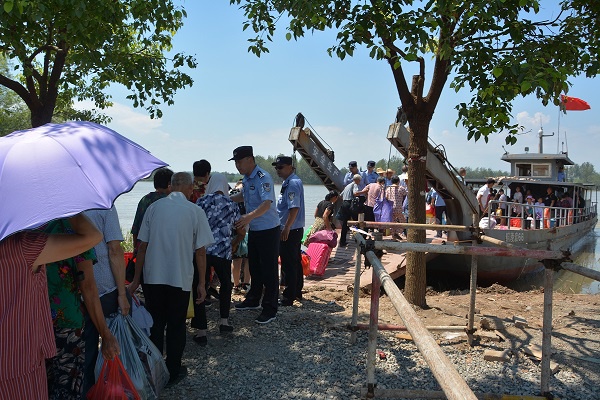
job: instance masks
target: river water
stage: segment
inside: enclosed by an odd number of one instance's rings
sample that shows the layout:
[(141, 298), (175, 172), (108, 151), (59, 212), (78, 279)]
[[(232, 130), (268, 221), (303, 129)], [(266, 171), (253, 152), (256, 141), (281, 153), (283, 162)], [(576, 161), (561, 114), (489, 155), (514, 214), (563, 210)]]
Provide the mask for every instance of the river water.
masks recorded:
[[(121, 227), (124, 232), (129, 232), (132, 225), (139, 200), (145, 195), (154, 190), (152, 182), (139, 181), (131, 191), (120, 196), (115, 203), (119, 216)], [(600, 271), (596, 253), (599, 248), (600, 232), (600, 227), (597, 225), (593, 232), (578, 242), (573, 249), (573, 263)], [(555, 290), (567, 293), (600, 293), (600, 282), (595, 281), (567, 271), (561, 271), (556, 275)], [(323, 185), (304, 185), (306, 214), (305, 227), (311, 226), (314, 220), (314, 212), (318, 203), (323, 200), (328, 191)], [(543, 286), (543, 273), (537, 275), (517, 282), (510, 286), (518, 290), (528, 289), (534, 286)], [(279, 193), (280, 185), (275, 185), (275, 193)]]

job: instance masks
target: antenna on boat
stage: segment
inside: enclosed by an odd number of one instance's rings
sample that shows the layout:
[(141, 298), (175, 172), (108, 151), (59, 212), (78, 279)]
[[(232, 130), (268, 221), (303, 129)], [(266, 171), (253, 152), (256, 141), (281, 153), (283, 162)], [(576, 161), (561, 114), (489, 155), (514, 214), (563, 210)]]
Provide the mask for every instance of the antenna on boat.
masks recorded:
[(538, 132), (539, 143), (538, 146), (538, 151), (541, 155), (543, 152), (543, 137), (547, 137), (554, 136), (554, 132), (550, 135), (544, 135), (543, 127), (541, 126), (539, 131)]

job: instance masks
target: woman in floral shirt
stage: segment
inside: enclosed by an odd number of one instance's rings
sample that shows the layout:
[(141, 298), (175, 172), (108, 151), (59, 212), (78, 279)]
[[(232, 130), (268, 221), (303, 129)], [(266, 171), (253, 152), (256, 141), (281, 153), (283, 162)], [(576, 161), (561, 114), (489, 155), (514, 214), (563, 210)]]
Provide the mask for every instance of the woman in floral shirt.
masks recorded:
[[(103, 338), (103, 354), (108, 358), (113, 358), (119, 351), (117, 341), (109, 331), (103, 316), (92, 268), (96, 260), (95, 250), (91, 248), (78, 256), (46, 265), (50, 308), (54, 330), (57, 351), (57, 355), (46, 362), (48, 381), (49, 399), (69, 399), (80, 400), (82, 390), (85, 343), (82, 339), (82, 331), (84, 327), (84, 313), (86, 309), (81, 301), (82, 295), (93, 320)], [(49, 223), (43, 230), (47, 233), (73, 233), (72, 228), (66, 219), (60, 219)]]

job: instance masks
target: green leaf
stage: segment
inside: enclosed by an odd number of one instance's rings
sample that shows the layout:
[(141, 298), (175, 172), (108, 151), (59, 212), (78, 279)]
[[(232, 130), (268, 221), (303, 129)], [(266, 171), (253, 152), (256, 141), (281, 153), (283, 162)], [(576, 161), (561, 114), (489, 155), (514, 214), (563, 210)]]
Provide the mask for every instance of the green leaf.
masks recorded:
[(501, 76), (503, 72), (503, 68), (499, 67), (495, 67), (493, 70), (493, 76), (497, 78)]
[(285, 36), (287, 41), (290, 41), (292, 37), (292, 34), (289, 32), (285, 34), (287, 35)]
[(521, 92), (525, 93), (526, 92), (531, 88), (531, 82), (527, 81), (523, 81), (521, 84)]
[(13, 7), (14, 6), (13, 1), (5, 1), (4, 4), (4, 10), (6, 13), (10, 13), (12, 11)]

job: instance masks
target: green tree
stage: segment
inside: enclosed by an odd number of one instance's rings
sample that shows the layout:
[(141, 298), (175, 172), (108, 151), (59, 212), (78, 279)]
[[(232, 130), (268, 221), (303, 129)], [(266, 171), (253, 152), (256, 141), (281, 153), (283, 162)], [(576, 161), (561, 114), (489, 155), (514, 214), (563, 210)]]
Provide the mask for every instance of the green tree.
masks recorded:
[[(12, 91), (0, 86), (0, 136), (4, 136), (14, 131), (19, 130), (26, 129), (31, 127), (30, 123), (29, 112), (23, 101)], [(10, 74), (10, 66), (5, 57), (0, 56), (0, 74), (6, 75)]]
[[(194, 58), (183, 53), (171, 54), (173, 36), (182, 26), (185, 10), (175, 6), (172, 0), (48, 0), (44, 1), (24, 0), (4, 0), (0, 16), (0, 51), (19, 71), (19, 80), (0, 73), (0, 85), (12, 90), (24, 101), (31, 113), (31, 125), (35, 127), (51, 121), (57, 106), (64, 105), (63, 110), (68, 110), (74, 100), (92, 99), (98, 108), (103, 109), (111, 105), (110, 98), (104, 91), (113, 83), (121, 84), (131, 91), (128, 97), (135, 107), (145, 107), (151, 117), (162, 117), (161, 104), (171, 105), (176, 91), (192, 84), (192, 78), (182, 71), (182, 67), (195, 68), (196, 62)], [(91, 111), (80, 113), (79, 118), (95, 117)]]
[[(240, 5), (248, 19), (242, 27), (251, 28), (257, 35), (250, 40), (249, 50), (258, 56), (268, 51), (267, 45), (273, 38), (277, 27), (286, 24), (286, 40), (297, 39), (308, 33), (332, 29), (337, 32), (337, 40), (328, 51), (341, 59), (353, 55), (356, 47), (368, 48), (370, 57), (388, 62), (409, 127), (410, 137), (408, 156), (410, 161), (409, 188), (410, 221), (425, 223), (425, 212), (420, 188), (424, 188), (425, 166), (429, 125), (443, 90), (451, 76), (450, 88), (458, 91), (464, 88), (471, 92), (470, 102), (457, 104), (458, 120), (467, 130), (469, 139), (485, 139), (492, 132), (506, 132), (506, 143), (514, 144), (521, 128), (511, 120), (512, 101), (519, 96), (534, 95), (545, 105), (551, 102), (558, 104), (560, 94), (569, 88), (568, 77), (585, 72), (589, 77), (598, 73), (598, 19), (600, 2), (593, 0), (563, 0), (553, 14), (559, 16), (551, 21), (539, 17), (540, 0), (372, 0), (368, 1), (336, 0), (297, 1), (293, 0), (230, 0), (231, 4)], [(425, 258), (423, 253), (408, 253), (405, 296), (413, 305), (426, 306)], [(409, 241), (420, 243), (425, 241), (425, 231), (409, 230)]]

